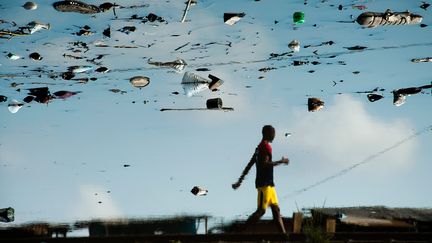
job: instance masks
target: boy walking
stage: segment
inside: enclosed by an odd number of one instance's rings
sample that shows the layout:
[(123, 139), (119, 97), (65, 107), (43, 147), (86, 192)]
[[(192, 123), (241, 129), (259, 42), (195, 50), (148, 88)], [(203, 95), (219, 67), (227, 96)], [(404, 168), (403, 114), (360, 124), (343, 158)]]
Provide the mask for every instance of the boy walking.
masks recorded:
[(272, 143), (275, 137), (275, 129), (270, 125), (265, 125), (262, 129), (262, 139), (249, 163), (248, 163), (239, 179), (236, 183), (232, 184), (232, 188), (235, 189), (239, 188), (244, 178), (255, 163), (256, 167), (256, 178), (255, 183), (258, 193), (258, 203), (257, 210), (246, 220), (246, 226), (257, 222), (265, 213), (266, 210), (270, 205), (274, 221), (278, 224), (280, 231), (286, 235), (286, 232), (281, 215), (273, 179), (273, 167), (283, 164), (288, 164), (289, 160), (283, 157), (278, 161), (272, 161), (272, 148), (270, 143)]

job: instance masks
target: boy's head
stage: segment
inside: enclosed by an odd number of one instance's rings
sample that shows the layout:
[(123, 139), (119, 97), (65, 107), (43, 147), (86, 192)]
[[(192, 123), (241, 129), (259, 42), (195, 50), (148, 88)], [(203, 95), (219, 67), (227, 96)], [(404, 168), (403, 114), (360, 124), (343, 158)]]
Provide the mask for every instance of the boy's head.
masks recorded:
[(274, 127), (273, 127), (270, 125), (265, 125), (262, 129), (263, 140), (268, 140), (266, 141), (272, 142), (274, 140), (275, 136), (275, 131)]

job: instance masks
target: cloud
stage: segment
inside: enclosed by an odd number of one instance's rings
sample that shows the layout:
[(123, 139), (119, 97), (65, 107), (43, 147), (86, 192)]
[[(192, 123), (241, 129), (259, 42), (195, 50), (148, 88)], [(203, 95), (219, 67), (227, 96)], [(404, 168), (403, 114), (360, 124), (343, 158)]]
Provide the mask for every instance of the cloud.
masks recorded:
[[(309, 151), (313, 151), (323, 163), (340, 168), (346, 167), (362, 161), (368, 157), (377, 153), (391, 146), (412, 135), (413, 131), (409, 123), (401, 119), (397, 119), (389, 121), (380, 117), (369, 114), (361, 102), (356, 100), (351, 95), (341, 95), (334, 98), (333, 102), (327, 102), (332, 104), (328, 105), (320, 112), (304, 114), (306, 112), (294, 111), (294, 122), (292, 130), (296, 134), (295, 138), (294, 147)], [(416, 140), (412, 139), (380, 156), (374, 160), (374, 170), (384, 169), (393, 171), (404, 168), (412, 163), (415, 159)]]

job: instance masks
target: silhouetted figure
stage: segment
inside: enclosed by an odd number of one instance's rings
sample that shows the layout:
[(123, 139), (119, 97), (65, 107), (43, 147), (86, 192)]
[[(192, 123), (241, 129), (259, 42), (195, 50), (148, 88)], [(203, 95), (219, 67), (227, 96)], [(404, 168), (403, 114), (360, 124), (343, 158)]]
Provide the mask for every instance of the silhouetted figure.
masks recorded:
[(257, 210), (250, 216), (246, 222), (246, 227), (251, 224), (256, 223), (264, 214), (269, 205), (271, 207), (274, 221), (278, 223), (280, 230), (285, 234), (286, 232), (281, 215), (275, 188), (273, 178), (273, 167), (282, 164), (288, 164), (289, 160), (283, 157), (278, 161), (272, 161), (272, 148), (270, 144), (275, 139), (275, 129), (270, 125), (265, 125), (262, 130), (262, 139), (250, 161), (245, 168), (242, 174), (236, 183), (232, 184), (232, 188), (235, 189), (239, 188), (246, 175), (254, 164), (256, 165), (256, 179), (255, 183), (258, 193), (258, 203)]

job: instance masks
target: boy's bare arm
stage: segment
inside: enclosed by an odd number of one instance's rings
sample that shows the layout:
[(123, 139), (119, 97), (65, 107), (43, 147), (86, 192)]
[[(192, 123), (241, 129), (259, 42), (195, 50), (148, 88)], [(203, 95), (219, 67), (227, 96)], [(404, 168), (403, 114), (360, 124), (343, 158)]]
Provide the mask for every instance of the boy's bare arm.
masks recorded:
[(237, 189), (241, 184), (245, 177), (248, 173), (255, 162), (253, 157), (252, 157), (248, 164), (247, 164), (240, 177), (236, 183), (232, 184), (232, 188), (235, 189)]

